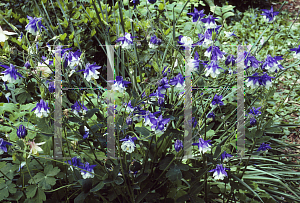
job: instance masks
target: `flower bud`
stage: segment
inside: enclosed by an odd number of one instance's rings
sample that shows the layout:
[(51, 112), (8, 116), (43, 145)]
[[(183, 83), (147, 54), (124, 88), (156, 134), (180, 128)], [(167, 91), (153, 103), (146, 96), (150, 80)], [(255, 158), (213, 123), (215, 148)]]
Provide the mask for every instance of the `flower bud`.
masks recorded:
[(17, 136), (22, 139), (26, 137), (27, 133), (27, 129), (22, 125), (21, 124), (17, 130)]

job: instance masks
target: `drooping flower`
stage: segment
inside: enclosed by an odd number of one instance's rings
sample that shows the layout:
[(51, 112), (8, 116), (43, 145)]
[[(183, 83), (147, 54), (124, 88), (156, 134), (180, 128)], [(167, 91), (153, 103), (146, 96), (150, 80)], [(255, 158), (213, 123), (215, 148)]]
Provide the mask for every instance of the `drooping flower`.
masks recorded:
[(203, 19), (201, 18), (205, 16), (204, 11), (204, 9), (200, 11), (198, 11), (195, 7), (194, 9), (194, 13), (187, 13), (187, 15), (191, 15), (193, 20), (193, 22), (198, 22), (196, 21)]
[(40, 154), (37, 152), (41, 152), (43, 151), (42, 148), (38, 147), (41, 145), (45, 144), (47, 142), (36, 143), (34, 142), (34, 138), (33, 141), (28, 141), (27, 145), (31, 146), (30, 147), (30, 150), (28, 158), (29, 158), (31, 154), (38, 155)]
[(174, 144), (175, 150), (177, 152), (179, 152), (182, 148), (183, 150), (183, 144), (181, 140), (176, 140)]
[(148, 0), (149, 3), (154, 4), (156, 1), (157, 0)]
[(96, 70), (101, 68), (101, 66), (97, 66), (96, 63), (92, 64), (92, 66), (89, 62), (88, 64), (87, 62), (85, 70), (83, 69), (76, 72), (84, 71), (84, 77), (88, 82), (92, 79), (97, 79), (99, 78), (98, 74), (101, 74)]
[(228, 176), (227, 172), (224, 170), (231, 170), (228, 168), (224, 168), (222, 164), (218, 164), (215, 169), (210, 170), (209, 172), (214, 172), (213, 177), (215, 178), (213, 179), (219, 180), (223, 180), (224, 178), (224, 177)]
[(198, 70), (199, 68), (200, 59), (199, 61), (199, 55), (197, 51), (195, 51), (194, 59), (190, 59), (188, 63), (187, 62), (187, 66), (191, 68), (191, 72), (194, 72)]
[(126, 136), (126, 138), (120, 140), (120, 141), (124, 141), (121, 146), (121, 149), (126, 152), (131, 153), (133, 152), (136, 146), (135, 145), (134, 141), (137, 140), (137, 137)]
[(27, 133), (27, 128), (26, 130), (25, 126), (22, 125), (21, 124), (17, 130), (17, 135), (20, 139), (21, 137), (22, 139), (26, 137)]
[(219, 67), (216, 61), (212, 60), (210, 64), (208, 66), (206, 63), (205, 73), (206, 71), (205, 75), (207, 78), (210, 74), (212, 78), (215, 78), (221, 73), (219, 69), (225, 70), (223, 68)]
[(74, 114), (78, 116), (79, 116), (78, 112), (80, 112), (84, 114), (87, 113), (85, 112), (89, 110), (84, 106), (84, 105), (83, 103), (76, 101), (74, 105), (71, 106), (72, 109)]
[(264, 18), (266, 22), (270, 23), (274, 21), (276, 17), (277, 14), (278, 16), (279, 12), (275, 12), (273, 11), (273, 7), (272, 5), (270, 10), (265, 9), (261, 9), (264, 13), (260, 15), (263, 15), (263, 19)]
[(129, 115), (126, 119), (126, 124), (128, 125), (132, 125), (133, 122), (130, 116)]
[[(164, 101), (164, 98), (165, 94), (162, 94), (161, 91), (162, 88), (160, 87), (159, 86), (157, 91), (156, 89), (156, 92), (150, 94), (149, 97), (155, 97), (157, 98), (159, 105), (163, 105)], [(156, 99), (154, 98), (150, 98), (151, 101), (155, 101)]]
[(226, 60), (225, 63), (226, 67), (227, 66), (231, 63), (233, 67), (235, 65), (236, 61), (236, 57), (234, 57), (234, 56), (230, 54), (231, 55), (228, 55)]
[(222, 102), (222, 97), (224, 96), (220, 95), (219, 96), (216, 94), (213, 99), (211, 103), (213, 105), (220, 105), (220, 106), (224, 105), (223, 100)]
[(250, 54), (250, 52), (246, 52), (245, 50), (244, 55), (244, 59), (246, 60), (244, 60), (245, 70), (249, 68), (250, 67), (252, 67), (253, 70), (257, 69), (258, 67), (259, 69), (259, 63), (262, 63), (255, 58), (255, 57)]
[(0, 155), (1, 155), (5, 152), (7, 152), (7, 148), (6, 145), (12, 145), (12, 144), (3, 140), (3, 138), (0, 138)]
[(221, 60), (225, 60), (225, 54), (227, 53), (220, 51), (220, 50), (218, 46), (210, 46), (206, 51), (204, 54), (206, 56), (210, 58), (212, 59), (210, 60), (214, 60), (216, 61), (220, 59)]
[(192, 143), (192, 145), (197, 145), (201, 154), (201, 152), (204, 153), (210, 150), (210, 145), (213, 145), (210, 143), (208, 143), (212, 141), (210, 140), (208, 140), (206, 141), (201, 138), (199, 138), (199, 142), (197, 143)]
[(162, 42), (163, 41), (155, 36), (157, 35), (153, 35), (150, 40), (149, 45), (150, 48), (153, 49), (157, 48)]
[(9, 37), (5, 35), (14, 35), (18, 33), (13, 32), (3, 31), (0, 25), (0, 42), (5, 42), (8, 38)]
[(169, 84), (175, 86), (174, 89), (176, 91), (183, 91), (185, 89), (185, 85), (183, 75), (182, 77), (181, 73), (178, 73), (172, 80), (171, 78)]
[(75, 52), (69, 52), (67, 58), (68, 62), (68, 66), (72, 69), (73, 69), (77, 68), (75, 67), (78, 66), (81, 60), (80, 56), (81, 56), (82, 53), (78, 50)]
[(212, 118), (212, 120), (215, 120), (215, 114), (212, 112), (208, 114), (207, 117), (208, 118)]
[(131, 39), (136, 38), (138, 37), (136, 36), (131, 36), (131, 34), (126, 32), (125, 31), (125, 36), (123, 37), (118, 38), (115, 42), (118, 43), (116, 42), (121, 42), (122, 48), (127, 49), (128, 49), (132, 48), (133, 44), (133, 40)]
[(223, 162), (227, 162), (230, 157), (234, 157), (230, 154), (227, 154), (225, 150), (221, 155), (221, 159)]
[(49, 83), (49, 87), (48, 88), (50, 93), (56, 92), (55, 91), (55, 86), (54, 81), (50, 82)]
[(116, 80), (110, 80), (107, 82), (114, 82), (114, 85), (112, 85), (112, 90), (115, 91), (120, 91), (118, 92), (123, 93), (125, 90), (128, 84), (132, 83), (124, 80), (123, 82), (123, 77), (121, 76), (116, 76)]
[(206, 28), (210, 29), (218, 27), (217, 26), (216, 22), (215, 24), (215, 19), (219, 19), (217, 18), (215, 18), (211, 15), (210, 15), (206, 18), (201, 19), (202, 22), (206, 24), (206, 26), (205, 24)]
[(293, 55), (294, 58), (299, 59), (300, 59), (300, 44), (298, 48), (293, 48), (289, 50), (291, 51), (295, 51), (295, 53)]
[(84, 127), (84, 132), (83, 139), (84, 139), (88, 138), (89, 134), (89, 130), (85, 125)]
[(269, 149), (273, 149), (269, 146), (269, 144), (262, 143), (258, 149), (257, 151), (265, 151)]
[(162, 134), (166, 129), (165, 125), (169, 123), (170, 119), (171, 118), (164, 119), (162, 118), (162, 114), (158, 117), (160, 118), (155, 119), (157, 118), (150, 118), (151, 123), (153, 124), (151, 128), (151, 129), (156, 131), (154, 132), (157, 134)]
[(188, 47), (190, 47), (193, 43), (193, 42), (191, 38), (189, 37), (180, 35), (178, 38), (180, 40), (176, 41), (181, 45), (184, 45), (179, 49), (184, 50), (185, 50), (186, 45)]
[[(255, 107), (252, 107), (250, 110), (249, 114), (252, 114), (254, 116), (260, 115), (262, 113), (258, 110), (262, 108), (260, 107), (259, 106), (256, 110)], [(246, 116), (247, 116), (247, 115), (246, 114)]]
[(256, 126), (257, 121), (254, 117), (250, 117), (250, 125), (254, 126), (255, 124)]
[(90, 178), (94, 178), (94, 173), (93, 175), (94, 171), (93, 168), (97, 166), (98, 165), (90, 165), (87, 161), (84, 165), (83, 167), (83, 165), (78, 167), (85, 170), (81, 170), (81, 174), (84, 180), (85, 179)]
[(126, 112), (129, 113), (133, 112), (135, 109), (136, 108), (132, 106), (131, 101), (131, 100), (127, 103), (123, 103), (123, 106), (126, 107)]
[(251, 76), (249, 76), (247, 82), (246, 80), (247, 84), (247, 87), (251, 86), (252, 89), (254, 89), (260, 86), (259, 79), (260, 81), (260, 77), (258, 73), (255, 73)]
[(161, 79), (159, 85), (160, 89), (159, 87), (161, 93), (164, 94), (165, 94), (166, 90), (171, 87), (170, 86), (168, 83), (169, 82), (167, 78), (168, 77), (165, 77)]
[(36, 70), (32, 71), (36, 74), (40, 75), (40, 71), (43, 77), (49, 77), (49, 76), (52, 72), (50, 68), (47, 66), (53, 65), (53, 61), (51, 61), (44, 56), (42, 56), (42, 62), (38, 62), (38, 67), (37, 65)]
[(251, 86), (251, 88), (255, 88), (259, 86), (263, 86), (267, 88), (268, 89), (272, 86), (272, 82), (271, 79), (276, 77), (273, 77), (269, 76), (266, 72), (264, 75), (260, 76), (259, 77), (258, 73), (254, 73), (252, 76), (248, 76), (247, 85), (247, 87)]
[(152, 117), (152, 119), (156, 119), (155, 115), (158, 113), (161, 113), (159, 112), (152, 113), (149, 111), (147, 111), (145, 116), (143, 116), (144, 120), (144, 125), (147, 126), (152, 126), (152, 124), (150, 120)]
[(42, 21), (41, 23), (42, 18), (37, 18), (35, 17), (33, 18), (27, 15), (27, 17), (29, 21), (29, 23), (25, 26), (25, 30), (26, 30), (30, 33), (34, 35), (38, 35), (41, 30), (42, 27), (46, 29), (46, 28), (43, 24), (42, 26)]
[(82, 163), (80, 158), (75, 157), (77, 156), (74, 157), (70, 160), (64, 162), (67, 163), (72, 166), (68, 167), (73, 171), (73, 166), (78, 167), (82, 167), (83, 165), (83, 163)]
[(225, 35), (225, 37), (230, 38), (231, 36), (235, 36), (236, 37), (236, 35), (235, 35), (233, 30), (233, 32), (228, 32), (224, 31)]
[(31, 67), (30, 62), (28, 60), (24, 65), (24, 67), (28, 69), (29, 68)]
[(17, 72), (17, 69), (15, 69), (15, 65), (14, 67), (11, 63), (9, 67), (5, 65), (0, 65), (1, 66), (7, 69), (1, 73), (5, 75), (3, 76), (1, 76), (3, 81), (8, 81), (10, 83), (14, 83), (17, 79), (19, 75), (20, 77), (24, 78), (21, 74)]
[(41, 118), (46, 117), (48, 117), (49, 112), (50, 114), (49, 110), (50, 108), (48, 107), (48, 103), (46, 103), (42, 98), (39, 103), (37, 103), (36, 107), (32, 109), (32, 111), (31, 112), (35, 110), (35, 112), (33, 113), (35, 113), (37, 117)]
[(279, 56), (271, 57), (271, 55), (267, 55), (267, 57), (265, 61), (262, 65), (262, 69), (265, 69), (271, 72), (276, 72), (277, 74), (277, 70), (281, 69), (284, 70), (283, 66), (277, 61), (282, 60), (283, 60), (282, 56)]

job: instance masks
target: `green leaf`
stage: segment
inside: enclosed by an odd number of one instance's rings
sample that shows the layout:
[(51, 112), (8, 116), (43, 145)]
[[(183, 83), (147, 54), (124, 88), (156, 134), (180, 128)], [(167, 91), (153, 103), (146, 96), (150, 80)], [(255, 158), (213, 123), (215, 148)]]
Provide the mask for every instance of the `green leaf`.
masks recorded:
[(93, 29), (91, 33), (91, 37), (93, 37), (96, 33), (95, 29)]
[(89, 194), (90, 193), (84, 193), (83, 191), (74, 199), (74, 203), (81, 203), (86, 202), (84, 201)]
[(95, 187), (90, 190), (92, 192), (96, 192), (103, 188), (105, 184), (103, 181), (101, 182), (95, 186)]
[(143, 127), (135, 127), (136, 132), (137, 132), (146, 137), (150, 135), (151, 133), (147, 128)]
[(145, 173), (141, 174), (136, 178), (135, 183), (140, 183), (144, 181), (149, 175), (148, 173)]
[(121, 185), (124, 181), (123, 178), (119, 177), (117, 177), (114, 181), (117, 185)]
[(62, 41), (66, 38), (67, 34), (65, 32), (64, 34), (60, 34), (60, 40)]
[(222, 16), (221, 7), (217, 6), (210, 6), (210, 11), (214, 13), (219, 16)]
[(53, 165), (47, 165), (44, 169), (44, 173), (48, 176), (53, 176), (57, 175), (60, 171), (61, 170), (57, 167), (54, 167), (53, 169)]
[(214, 6), (214, 1), (212, 0), (205, 0), (205, 1), (209, 6), (210, 7)]
[(162, 11), (163, 9), (164, 11), (164, 4), (162, 3), (160, 3), (158, 7), (158, 10)]
[(70, 36), (69, 35), (69, 40), (72, 40), (74, 37), (74, 30)]
[(35, 185), (29, 185), (26, 189), (26, 194), (27, 198), (31, 198), (35, 196), (37, 190), (37, 186)]
[(149, 192), (150, 188), (149, 188), (145, 190), (139, 194), (135, 200), (135, 203), (137, 203), (141, 202), (144, 198)]
[(46, 196), (43, 189), (39, 188), (38, 187), (38, 191), (35, 197), (36, 198), (34, 198), (37, 203), (44, 203), (42, 202), (46, 201)]
[(170, 170), (166, 173), (166, 177), (171, 181), (173, 182), (179, 180), (181, 180), (182, 176), (182, 174), (178, 165), (174, 165), (174, 166), (170, 168)]
[(90, 118), (97, 112), (99, 112), (99, 109), (97, 108), (95, 108), (90, 110), (86, 113), (85, 118)]
[(226, 13), (226, 12), (230, 11), (234, 8), (236, 7), (231, 5), (230, 5), (226, 5), (222, 7), (222, 14)]
[(223, 19), (227, 19), (229, 17), (234, 16), (236, 15), (232, 12), (227, 12), (229, 13), (225, 13), (223, 16)]

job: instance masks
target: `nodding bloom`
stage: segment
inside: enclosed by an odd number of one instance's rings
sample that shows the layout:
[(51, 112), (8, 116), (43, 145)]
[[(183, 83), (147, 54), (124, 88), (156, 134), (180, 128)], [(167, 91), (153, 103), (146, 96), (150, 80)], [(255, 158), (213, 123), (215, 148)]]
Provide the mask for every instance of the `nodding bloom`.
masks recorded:
[(13, 35), (17, 34), (17, 33), (5, 31), (2, 30), (2, 29), (0, 25), (0, 42), (4, 42), (9, 38), (5, 35)]
[(88, 64), (87, 62), (85, 70), (83, 69), (76, 72), (79, 72), (84, 71), (84, 77), (88, 82), (92, 79), (97, 79), (99, 78), (98, 74), (101, 74), (96, 70), (101, 68), (101, 66), (97, 66), (96, 63), (92, 64), (92, 66), (89, 62)]
[(147, 126), (152, 126), (152, 124), (150, 120), (152, 117), (152, 119), (156, 119), (155, 115), (161, 112), (150, 113), (152, 112), (148, 111), (147, 111), (145, 115), (144, 117), (143, 115), (144, 121), (144, 125)]
[(227, 66), (231, 63), (233, 67), (235, 65), (236, 61), (236, 57), (234, 57), (234, 56), (230, 54), (231, 55), (228, 55), (226, 60), (225, 63), (226, 67)]
[(169, 82), (167, 78), (168, 77), (165, 77), (161, 79), (159, 84), (160, 90), (160, 91), (163, 95), (164, 93), (165, 95), (166, 89), (170, 88), (170, 85), (167, 83)]
[[(255, 107), (252, 107), (250, 110), (249, 114), (252, 114), (254, 116), (260, 115), (262, 113), (258, 110), (262, 108), (260, 107), (259, 106), (256, 110)], [(247, 115), (246, 114), (246, 116), (247, 116)]]
[(267, 75), (267, 73), (263, 74), (265, 75), (259, 76), (259, 74), (257, 73), (255, 73), (251, 76), (246, 77), (249, 79), (245, 82), (247, 82), (247, 87), (251, 86), (252, 89), (256, 89), (254, 88), (261, 86), (265, 86), (268, 90), (272, 85), (272, 83), (271, 78), (275, 78), (276, 77), (271, 77)]
[(30, 62), (28, 60), (24, 65), (24, 67), (28, 69), (29, 68), (31, 67)]
[(214, 60), (213, 59), (209, 65), (206, 64), (205, 72), (206, 70), (205, 76), (208, 77), (209, 75), (213, 78), (215, 78), (221, 73), (219, 69), (225, 70), (223, 68), (219, 67), (216, 61)]
[(80, 158), (74, 157), (70, 160), (64, 162), (67, 163), (70, 165), (72, 165), (68, 168), (71, 169), (73, 172), (73, 167), (72, 166), (79, 167), (83, 166), (83, 163), (82, 163)]
[(235, 36), (236, 37), (236, 35), (235, 35), (233, 30), (233, 32), (228, 32), (224, 31), (225, 35), (225, 37), (230, 38), (228, 37)]
[(192, 117), (191, 121), (190, 119), (189, 122), (190, 127), (193, 123), (193, 127), (196, 127), (197, 123), (198, 123), (196, 119), (195, 121), (195, 117)]
[(277, 61), (282, 60), (283, 60), (282, 56), (279, 56), (271, 57), (271, 55), (267, 55), (267, 57), (265, 61), (262, 65), (262, 69), (265, 69), (271, 72), (276, 72), (277, 74), (277, 70), (280, 69), (284, 70), (283, 66)]
[(54, 81), (50, 82), (49, 83), (49, 87), (48, 88), (50, 93), (56, 92), (55, 91), (55, 86)]
[[(161, 91), (161, 87), (158, 87), (158, 91), (157, 89), (156, 92), (150, 94), (149, 97), (156, 97), (158, 100), (158, 102), (160, 106), (163, 105), (164, 101), (164, 98), (165, 94), (162, 94)], [(150, 99), (150, 100), (155, 101), (155, 99), (151, 98)]]
[(220, 105), (220, 106), (224, 105), (223, 101), (222, 100), (222, 95), (219, 95), (219, 96), (216, 94), (213, 99), (211, 103), (211, 105)]
[(217, 18), (215, 18), (211, 15), (210, 15), (206, 18), (201, 19), (202, 22), (206, 24), (206, 26), (205, 24), (206, 28), (210, 29), (218, 27), (217, 26), (216, 22), (215, 24), (215, 19), (219, 19)]
[(194, 59), (190, 59), (188, 63), (187, 64), (188, 67), (191, 67), (191, 71), (194, 72), (198, 70), (199, 68), (200, 59), (199, 61), (199, 55), (197, 51), (195, 51)]
[(42, 145), (46, 143), (47, 142), (36, 143), (34, 142), (34, 138), (33, 141), (28, 141), (27, 145), (31, 146), (30, 147), (30, 150), (28, 158), (29, 158), (31, 154), (34, 154), (39, 155), (38, 151), (39, 152), (42, 152), (43, 151), (42, 148), (39, 147), (39, 145)]
[(85, 179), (90, 178), (94, 178), (94, 173), (93, 175), (94, 171), (93, 168), (97, 166), (98, 165), (91, 165), (87, 162), (83, 165), (82, 165), (78, 167), (85, 170), (81, 170), (81, 174), (84, 180)]
[(258, 149), (257, 151), (265, 151), (269, 149), (273, 149), (269, 146), (269, 144), (262, 143)]
[(205, 16), (204, 11), (204, 9), (200, 11), (198, 11), (195, 7), (194, 9), (194, 13), (187, 13), (187, 15), (191, 15), (192, 16), (192, 20), (193, 22), (197, 22), (198, 20), (203, 19), (201, 18)]
[(163, 133), (166, 129), (165, 125), (169, 123), (170, 119), (171, 118), (164, 119), (162, 118), (162, 114), (158, 117), (160, 118), (155, 119), (157, 118), (150, 118), (151, 123), (153, 124), (151, 128), (153, 130), (155, 130), (155, 133), (158, 134), (158, 135)]
[(213, 43), (212, 38), (212, 34), (207, 31), (203, 34), (205, 35), (201, 34), (198, 34), (199, 41), (192, 46), (193, 47), (195, 47), (197, 45), (201, 45), (205, 48), (206, 48), (212, 45)]
[(278, 16), (279, 12), (274, 12), (273, 9), (273, 5), (270, 10), (265, 9), (261, 9), (264, 13), (260, 15), (263, 15), (263, 19), (264, 18), (266, 22), (270, 23), (274, 21), (276, 17), (277, 14)]
[(6, 68), (6, 70), (0, 73), (4, 74), (4, 76), (1, 76), (3, 81), (6, 82), (8, 81), (10, 83), (14, 83), (17, 79), (19, 75), (20, 77), (24, 78), (21, 74), (17, 72), (17, 70), (14, 65), (10, 64), (10, 67), (9, 67), (5, 65), (0, 65), (1, 66), (5, 68)]
[(250, 67), (252, 67), (253, 70), (257, 69), (258, 67), (259, 69), (259, 63), (262, 63), (255, 58), (255, 57), (250, 54), (250, 52), (246, 52), (245, 50), (244, 55), (244, 59), (246, 60), (244, 60), (245, 70), (249, 68)]
[(225, 150), (221, 155), (221, 159), (223, 162), (227, 162), (228, 161), (230, 157), (234, 157), (230, 154), (227, 154)]
[(125, 36), (123, 37), (118, 38), (115, 42), (118, 43), (116, 42), (121, 42), (122, 48), (127, 49), (128, 49), (132, 48), (133, 42), (132, 38), (133, 40), (133, 38), (137, 38), (137, 36), (131, 36), (131, 34), (126, 32), (125, 31)]
[(149, 3), (154, 4), (156, 1), (157, 0), (148, 0)]
[(176, 140), (174, 144), (175, 150), (177, 152), (179, 152), (182, 148), (183, 150), (183, 144), (181, 140)]
[(22, 125), (21, 124), (17, 130), (17, 135), (18, 137), (23, 139), (24, 138), (26, 137), (27, 133), (27, 129)]
[(116, 80), (110, 80), (107, 82), (114, 82), (114, 85), (112, 85), (112, 90), (115, 91), (120, 91), (118, 92), (123, 93), (125, 90), (128, 84), (132, 83), (124, 80), (123, 82), (123, 77), (121, 76), (116, 76)]
[(162, 42), (163, 41), (155, 36), (157, 35), (153, 35), (150, 40), (149, 45), (150, 48), (153, 49), (157, 48), (159, 44), (160, 45)]
[(210, 46), (206, 51), (204, 54), (206, 56), (210, 58), (212, 59), (210, 60), (214, 60), (216, 61), (220, 59), (221, 60), (225, 60), (225, 54), (227, 53), (220, 51), (220, 50), (218, 46)]
[(215, 120), (215, 114), (212, 112), (208, 114), (207, 117), (208, 118), (212, 118), (212, 120)]
[(89, 134), (89, 130), (85, 125), (84, 127), (84, 132), (83, 139), (84, 139), (88, 138)]
[(87, 112), (85, 111), (89, 111), (88, 110), (84, 105), (82, 102), (82, 105), (80, 101), (79, 104), (77, 100), (74, 105), (71, 106), (72, 109), (74, 114), (78, 116), (79, 116), (78, 112), (80, 112), (84, 114)]
[(1, 155), (5, 152), (7, 152), (7, 148), (6, 145), (12, 145), (12, 144), (3, 140), (3, 138), (0, 138), (0, 155)]
[(134, 141), (137, 140), (137, 137), (132, 137), (127, 135), (126, 138), (120, 140), (120, 141), (124, 141), (121, 146), (121, 149), (126, 152), (131, 153), (133, 152), (136, 146), (135, 145)]
[(129, 113), (133, 112), (135, 109), (136, 108), (132, 106), (131, 101), (131, 100), (127, 103), (123, 103), (123, 106), (126, 107), (126, 112)]
[(190, 47), (193, 43), (192, 39), (189, 37), (184, 36), (180, 35), (179, 38), (179, 40), (177, 41), (180, 45), (184, 45), (179, 49), (184, 50), (185, 50), (186, 45), (187, 46)]
[(201, 152), (204, 153), (210, 150), (210, 148), (212, 144), (208, 142), (211, 142), (211, 140), (208, 140), (206, 141), (201, 138), (199, 138), (199, 143), (192, 143), (192, 145), (197, 145), (201, 154)]
[(183, 91), (185, 89), (185, 85), (183, 75), (182, 77), (181, 73), (178, 73), (177, 76), (175, 76), (172, 80), (171, 78), (169, 84), (175, 86), (174, 89), (176, 91)]
[(289, 50), (291, 51), (295, 51), (295, 53), (293, 55), (294, 58), (300, 59), (300, 44), (298, 48), (293, 48)]
[(71, 69), (75, 69), (76, 67), (77, 66), (78, 66), (81, 60), (80, 57), (82, 53), (78, 50), (75, 52), (71, 52), (71, 51), (69, 52), (67, 57), (68, 65)]
[(48, 117), (49, 112), (50, 114), (49, 110), (50, 108), (48, 107), (48, 103), (46, 103), (42, 98), (39, 103), (37, 103), (36, 107), (32, 109), (32, 111), (31, 112), (35, 110), (35, 112), (33, 113), (35, 113), (37, 117), (41, 118), (46, 117)]
[(140, 122), (142, 119), (145, 114), (146, 116), (146, 110), (142, 110), (140, 106), (137, 106), (135, 109), (137, 112), (132, 113), (134, 114), (133, 121), (137, 121)]
[(257, 121), (254, 117), (250, 117), (250, 125), (254, 126), (255, 124), (256, 126)]
[(38, 35), (41, 30), (42, 27), (46, 29), (46, 28), (43, 24), (42, 26), (42, 21), (41, 23), (42, 18), (37, 18), (35, 17), (33, 18), (27, 15), (27, 17), (29, 21), (29, 23), (25, 26), (25, 30), (26, 30), (30, 33), (34, 35)]
[(133, 122), (130, 116), (129, 115), (126, 119), (126, 124), (128, 125), (132, 125)]
[(209, 172), (214, 172), (213, 177), (215, 178), (213, 179), (219, 180), (223, 180), (224, 178), (224, 177), (228, 176), (227, 172), (224, 170), (231, 170), (228, 168), (224, 168), (222, 164), (218, 164), (215, 169), (210, 170)]

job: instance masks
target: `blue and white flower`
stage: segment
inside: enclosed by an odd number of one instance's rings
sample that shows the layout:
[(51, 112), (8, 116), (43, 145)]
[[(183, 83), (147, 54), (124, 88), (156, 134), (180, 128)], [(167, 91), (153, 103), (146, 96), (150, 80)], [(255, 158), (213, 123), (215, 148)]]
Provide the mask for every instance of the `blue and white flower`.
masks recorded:
[(21, 139), (25, 138), (27, 134), (27, 129), (24, 127), (26, 126), (20, 125), (18, 129), (17, 130), (17, 136)]
[(221, 60), (225, 60), (225, 54), (227, 53), (220, 51), (220, 50), (218, 46), (210, 46), (206, 51), (204, 54), (206, 56), (210, 58), (212, 59), (210, 60), (216, 60), (214, 61)]
[(225, 65), (227, 66), (231, 63), (233, 67), (235, 65), (236, 61), (236, 57), (232, 56), (234, 55), (229, 54), (227, 57), (226, 62), (225, 60)]
[(205, 75), (207, 78), (209, 75), (213, 78), (215, 78), (221, 73), (219, 69), (225, 70), (223, 68), (219, 67), (216, 61), (212, 60), (210, 64), (208, 65), (206, 65), (205, 72), (206, 72)]
[(195, 51), (194, 59), (190, 59), (188, 63), (187, 62), (187, 66), (191, 68), (191, 72), (194, 72), (198, 70), (199, 68), (200, 59), (199, 61), (199, 55), (197, 51)]
[(178, 73), (172, 80), (171, 78), (169, 84), (175, 86), (174, 89), (176, 91), (184, 91), (185, 89), (185, 85), (183, 75), (182, 77), (181, 73)]
[(94, 173), (93, 175), (94, 171), (93, 168), (97, 166), (98, 165), (91, 165), (87, 162), (83, 165), (85, 166), (82, 166), (78, 167), (85, 170), (81, 170), (81, 174), (84, 180), (85, 179), (90, 178), (94, 178)]
[(115, 91), (120, 91), (118, 92), (122, 93), (127, 89), (124, 87), (128, 87), (126, 86), (132, 82), (124, 81), (123, 82), (123, 77), (121, 76), (116, 76), (116, 80), (110, 80), (107, 82), (114, 82), (114, 85), (112, 85), (112, 90)]
[(33, 113), (35, 113), (37, 117), (41, 118), (46, 117), (48, 117), (49, 112), (50, 114), (49, 110), (50, 108), (48, 107), (48, 103), (46, 103), (42, 98), (39, 103), (37, 103), (36, 107), (32, 109), (32, 111), (31, 112), (35, 110), (35, 112)]
[(134, 36), (134, 37), (130, 35), (132, 34), (125, 32), (125, 36), (123, 37), (118, 38), (115, 42), (118, 43), (116, 42), (121, 42), (121, 44), (122, 48), (127, 49), (128, 49), (132, 48), (133, 44), (133, 38), (137, 38), (137, 36)]
[(277, 74), (277, 70), (281, 69), (284, 70), (284, 69), (280, 63), (277, 61), (282, 60), (283, 60), (282, 56), (279, 56), (271, 57), (271, 55), (267, 55), (267, 57), (265, 61), (262, 65), (262, 69), (265, 69), (271, 72), (276, 72)]
[(84, 114), (87, 112), (85, 111), (89, 111), (88, 110), (84, 105), (83, 103), (82, 105), (80, 101), (79, 104), (77, 100), (74, 105), (71, 106), (73, 113), (79, 117), (78, 111), (79, 112), (80, 112)]
[(156, 49), (162, 42), (163, 41), (155, 36), (157, 35), (153, 35), (150, 40), (149, 45), (150, 48), (152, 49)]
[(219, 96), (216, 94), (213, 99), (211, 103), (211, 105), (220, 105), (220, 106), (224, 105), (223, 100), (222, 102), (222, 97), (224, 96), (220, 95)]
[(84, 71), (84, 77), (88, 82), (92, 79), (97, 79), (99, 78), (98, 74), (101, 74), (96, 70), (101, 68), (101, 66), (97, 66), (96, 63), (92, 64), (92, 66), (89, 62), (88, 64), (87, 62), (85, 70), (80, 70), (76, 72)]
[(26, 30), (30, 33), (34, 35), (38, 35), (41, 30), (42, 27), (46, 29), (47, 28), (43, 25), (42, 24), (41, 20), (43, 19), (41, 18), (35, 18), (37, 17), (32, 18), (32, 17), (27, 15), (27, 17), (29, 21), (29, 23), (25, 26), (25, 30)]
[(191, 47), (193, 43), (192, 39), (189, 37), (180, 35), (179, 38), (179, 40), (177, 42), (181, 45), (183, 46), (179, 49), (184, 50), (185, 50), (185, 47)]
[(293, 55), (294, 58), (299, 59), (300, 59), (300, 44), (298, 48), (293, 48), (289, 50), (291, 51), (295, 51), (295, 53)]
[(227, 154), (225, 150), (221, 155), (221, 160), (224, 162), (228, 162), (229, 158), (234, 156), (230, 155), (232, 154)]
[(134, 141), (137, 140), (137, 137), (126, 136), (126, 138), (119, 140), (124, 142), (122, 143), (121, 148), (124, 152), (132, 153), (134, 150), (136, 146), (135, 145)]
[(273, 20), (274, 22), (277, 14), (278, 16), (279, 12), (274, 12), (273, 9), (273, 5), (270, 10), (265, 9), (261, 9), (264, 13), (260, 15), (263, 15), (264, 20), (269, 23), (273, 22)]
[(208, 140), (206, 141), (201, 138), (199, 138), (199, 142), (197, 143), (192, 143), (192, 145), (197, 145), (199, 149), (200, 153), (204, 153), (210, 150), (211, 150), (210, 145), (213, 145), (210, 143), (208, 143), (212, 141), (210, 140)]
[(229, 38), (233, 36), (237, 37), (236, 36), (236, 34), (235, 36), (234, 31), (232, 32), (228, 32), (224, 31), (225, 35), (225, 37)]
[(210, 15), (206, 18), (201, 19), (201, 21), (207, 25), (204, 26), (208, 29), (212, 29), (217, 27), (217, 23), (216, 25), (215, 20), (219, 18), (215, 18), (211, 15)]
[(259, 69), (259, 63), (262, 63), (255, 58), (255, 57), (250, 54), (250, 52), (246, 52), (245, 50), (244, 55), (244, 65), (246, 66), (245, 70), (249, 68), (250, 67), (252, 67), (253, 70), (257, 69), (258, 67)]
[(5, 75), (3, 76), (1, 76), (3, 81), (5, 82), (8, 81), (10, 83), (14, 83), (18, 78), (19, 75), (20, 77), (24, 78), (21, 74), (17, 72), (17, 68), (16, 70), (14, 65), (10, 64), (10, 67), (9, 67), (5, 65), (0, 65), (1, 66), (7, 69), (1, 73)]
[(89, 130), (85, 125), (84, 127), (84, 132), (83, 139), (84, 139), (88, 138), (89, 134)]
[(165, 131), (167, 127), (165, 125), (169, 123), (170, 119), (171, 118), (163, 119), (162, 117), (162, 113), (157, 119), (155, 118), (150, 118), (150, 120), (153, 125), (151, 127), (152, 130), (155, 130), (155, 132), (157, 135), (161, 135)]
[(198, 11), (195, 7), (194, 9), (194, 13), (187, 13), (187, 15), (191, 15), (192, 17), (192, 22), (198, 22), (196, 21), (203, 19), (201, 18), (205, 16), (204, 11), (204, 9), (200, 11)]
[(5, 152), (7, 152), (7, 148), (6, 145), (12, 145), (12, 144), (3, 140), (3, 138), (0, 138), (0, 155), (1, 155)]
[(231, 170), (228, 168), (224, 168), (222, 164), (218, 164), (215, 169), (210, 170), (209, 172), (214, 172), (213, 177), (215, 178), (213, 179), (219, 180), (223, 180), (224, 178), (224, 177), (228, 176), (227, 172), (224, 170)]
[(171, 87), (170, 86), (168, 83), (169, 82), (167, 78), (168, 77), (164, 77), (164, 78), (160, 80), (159, 87), (160, 93), (165, 94), (167, 89)]
[(269, 146), (269, 144), (262, 143), (258, 149), (257, 151), (265, 151), (269, 149), (273, 149)]

